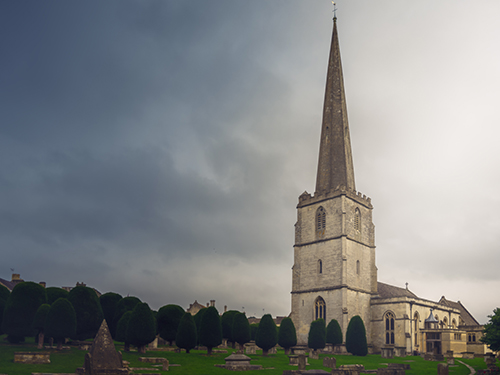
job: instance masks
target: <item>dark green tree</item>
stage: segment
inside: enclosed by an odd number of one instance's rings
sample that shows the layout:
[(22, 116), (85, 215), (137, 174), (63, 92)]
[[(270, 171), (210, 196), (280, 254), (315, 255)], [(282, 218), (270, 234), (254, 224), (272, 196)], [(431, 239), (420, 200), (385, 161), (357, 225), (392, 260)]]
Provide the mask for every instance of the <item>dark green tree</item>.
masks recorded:
[(296, 331), (295, 327), (291, 318), (286, 317), (281, 322), (279, 331), (278, 336), (278, 344), (285, 349), (285, 354), (288, 355), (291, 347), (295, 346), (297, 343)]
[(5, 287), (6, 286), (0, 284), (0, 300), (6, 301), (8, 298), (10, 294), (10, 293), (9, 289)]
[(366, 356), (368, 351), (365, 326), (360, 316), (356, 315), (357, 316), (352, 317), (349, 323), (346, 334), (346, 348), (348, 352), (354, 355), (359, 356)]
[(119, 294), (112, 292), (107, 292), (99, 297), (99, 301), (102, 309), (104, 318), (106, 321), (110, 330), (112, 337), (115, 337), (113, 328), (112, 330), (113, 320), (114, 316), (116, 312), (118, 303), (123, 297)]
[(34, 330), (38, 335), (38, 349), (43, 349), (45, 324), (47, 315), (50, 309), (50, 304), (42, 304), (38, 309), (34, 317), (32, 325)]
[(321, 318), (316, 320), (311, 323), (308, 338), (308, 347), (316, 350), (324, 348), (326, 343), (326, 332), (325, 321)]
[(46, 287), (47, 299), (47, 304), (52, 305), (57, 299), (62, 298), (68, 298), (69, 292), (66, 290), (61, 288), (55, 287), (48, 287), (47, 289)]
[(2, 323), (2, 329), (8, 336), (9, 341), (14, 343), (22, 341), (27, 336), (34, 336), (35, 332), (32, 326), (33, 319), (39, 307), (43, 304), (47, 302), (47, 297), (45, 288), (38, 284), (33, 282), (21, 282), (14, 287), (7, 300), (5, 305)]
[(251, 325), (250, 323), (251, 336), (251, 340), (255, 341), (256, 335), (258, 328), (259, 324), (257, 323), (252, 323)]
[(267, 356), (269, 349), (273, 348), (277, 343), (277, 328), (275, 323), (273, 319), (270, 314), (265, 314), (261, 319), (256, 334), (255, 340), (257, 346), (263, 350), (263, 356)]
[(68, 299), (71, 303), (76, 313), (77, 321), (76, 334), (71, 338), (78, 340), (84, 340), (95, 337), (99, 329), (103, 319), (103, 312), (96, 293), (93, 289), (85, 286), (78, 286), (70, 290), (68, 295)]
[(183, 308), (177, 305), (170, 304), (160, 308), (157, 315), (158, 331), (160, 337), (169, 342), (169, 345), (173, 345), (177, 334), (177, 330), (181, 320), (185, 312)]
[(45, 335), (54, 339), (58, 344), (58, 350), (62, 349), (63, 339), (74, 336), (76, 332), (77, 322), (76, 312), (68, 298), (60, 298), (51, 305), (45, 321)]
[(232, 332), (231, 336), (234, 341), (240, 345), (239, 351), (243, 353), (244, 344), (251, 340), (251, 332), (249, 323), (247, 318), (244, 313), (236, 312), (238, 313), (234, 315), (233, 319)]
[(126, 311), (122, 316), (118, 322), (116, 330), (116, 335), (115, 340), (124, 343), (124, 351), (129, 352), (130, 350), (130, 342), (127, 341), (127, 335), (128, 325), (130, 318), (132, 314), (132, 311)]
[(146, 345), (153, 341), (156, 336), (156, 323), (152, 312), (147, 303), (139, 303), (134, 308), (128, 322), (127, 331), (127, 341), (131, 344), (137, 347), (139, 353), (146, 353)]
[(233, 322), (234, 316), (239, 313), (237, 310), (229, 310), (225, 312), (224, 312), (222, 316), (221, 317), (222, 333), (222, 337), (228, 340), (228, 342), (231, 342), (234, 349), (235, 345), (235, 342), (232, 336), (232, 332)]
[(212, 348), (216, 347), (222, 343), (222, 329), (219, 314), (217, 310), (213, 305), (203, 310), (206, 310), (201, 319), (200, 340), (200, 344), (207, 347), (207, 354), (211, 356)]
[(480, 340), (482, 342), (488, 345), (489, 348), (494, 352), (500, 351), (500, 307), (493, 310), (493, 315), (489, 315), (489, 322), (484, 326), (483, 331), (483, 335)]
[(197, 312), (194, 316), (194, 319), (197, 329), (198, 344), (200, 343), (201, 327), (201, 323), (204, 313), (205, 315), (206, 309), (207, 308), (203, 308)]
[(141, 302), (139, 298), (131, 296), (128, 296), (121, 299), (117, 304), (112, 324), (108, 324), (110, 327), (110, 331), (113, 337), (114, 337), (117, 327), (118, 322), (121, 318), (124, 313), (128, 311), (132, 311), (137, 304)]
[(327, 327), (326, 334), (326, 342), (335, 345), (341, 345), (343, 341), (342, 333), (341, 328), (337, 320), (333, 319), (329, 322), (329, 323)]
[(186, 312), (183, 316), (180, 322), (177, 330), (177, 334), (175, 340), (176, 344), (178, 347), (186, 350), (186, 353), (189, 353), (191, 349), (195, 348), (197, 343), (197, 328), (193, 317), (190, 313)]

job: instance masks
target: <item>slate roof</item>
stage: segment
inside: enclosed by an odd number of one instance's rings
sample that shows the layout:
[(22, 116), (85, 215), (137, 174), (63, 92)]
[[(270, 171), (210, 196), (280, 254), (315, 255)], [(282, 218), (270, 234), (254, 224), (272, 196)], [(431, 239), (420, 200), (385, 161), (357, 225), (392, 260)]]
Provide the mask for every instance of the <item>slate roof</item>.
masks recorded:
[(469, 326), (473, 326), (480, 325), (479, 323), (461, 303), (460, 301), (455, 302), (447, 300), (443, 295), (438, 303), (440, 304), (457, 309), (460, 311), (460, 316), (462, 319), (465, 325)]
[(383, 283), (379, 282), (378, 283), (378, 294), (380, 298), (389, 298), (402, 297), (419, 298), (414, 293), (409, 290), (405, 288), (398, 287)]
[(0, 284), (5, 285), (3, 286), (7, 287), (11, 292), (12, 290), (16, 284), (14, 282), (10, 281), (0, 278)]

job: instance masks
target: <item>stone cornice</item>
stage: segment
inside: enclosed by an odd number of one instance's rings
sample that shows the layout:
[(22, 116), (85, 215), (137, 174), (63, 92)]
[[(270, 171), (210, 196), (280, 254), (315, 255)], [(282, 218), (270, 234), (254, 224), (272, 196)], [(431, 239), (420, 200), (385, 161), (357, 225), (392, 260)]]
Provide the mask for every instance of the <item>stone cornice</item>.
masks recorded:
[(310, 293), (313, 292), (330, 291), (334, 290), (345, 289), (350, 290), (355, 292), (359, 292), (372, 295), (376, 295), (376, 293), (373, 293), (369, 291), (357, 288), (349, 287), (347, 285), (343, 284), (342, 285), (327, 287), (314, 288), (301, 290), (292, 290), (291, 293), (292, 294)]
[(294, 247), (299, 247), (311, 245), (317, 243), (340, 239), (344, 237), (349, 240), (360, 244), (367, 247), (375, 249), (377, 247), (373, 245), (369, 245), (363, 242), (357, 240), (347, 235), (341, 235), (339, 236), (331, 237), (308, 242), (299, 244), (294, 244)]

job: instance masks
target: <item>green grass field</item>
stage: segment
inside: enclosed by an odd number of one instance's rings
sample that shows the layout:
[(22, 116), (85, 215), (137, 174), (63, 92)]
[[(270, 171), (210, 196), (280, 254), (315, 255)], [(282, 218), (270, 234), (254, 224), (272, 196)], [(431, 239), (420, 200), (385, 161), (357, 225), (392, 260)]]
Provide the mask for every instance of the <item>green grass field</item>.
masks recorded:
[[(234, 373), (214, 366), (214, 364), (225, 364), (224, 359), (234, 350), (228, 349), (228, 353), (219, 353), (207, 356), (205, 351), (193, 351), (189, 354), (166, 351), (149, 351), (144, 355), (134, 351), (129, 353), (123, 352), (123, 359), (130, 362), (130, 366), (134, 368), (146, 368), (150, 370), (138, 370), (133, 373), (148, 373), (184, 375), (200, 374), (207, 375), (220, 375)], [(60, 352), (51, 349), (51, 363), (42, 365), (17, 364), (13, 362), (14, 352), (23, 351), (37, 351), (35, 341), (31, 338), (21, 345), (8, 345), (0, 335), (0, 374), (15, 375), (29, 375), (34, 372), (51, 373), (73, 373), (77, 367), (83, 367), (85, 351), (75, 348), (67, 349)], [(383, 359), (378, 355), (370, 355), (363, 357), (336, 355), (337, 366), (348, 364), (363, 364), (367, 370), (383, 367), (389, 362), (394, 363), (409, 363), (412, 369), (405, 373), (411, 375), (437, 374), (437, 362), (424, 361), (421, 357), (412, 357), (396, 358), (389, 360)], [(261, 354), (250, 355), (252, 364), (263, 366), (263, 370), (244, 372), (249, 375), (281, 375), (284, 370), (296, 369), (297, 368), (288, 364), (289, 360), (282, 350), (277, 353), (264, 358)], [(140, 356), (159, 357), (167, 358), (171, 364), (181, 366), (171, 366), (169, 371), (161, 371), (161, 367), (155, 367), (151, 364), (139, 362)], [(449, 367), (449, 373), (455, 375), (465, 375), (470, 373), (467, 367), (461, 364), (456, 359), (455, 366)], [(470, 360), (459, 359), (477, 370), (486, 368), (484, 360), (480, 358)], [(307, 369), (319, 369), (330, 370), (322, 365), (322, 358), (330, 355), (322, 354), (319, 360), (308, 359), (309, 365)], [(118, 351), (123, 349), (120, 345), (116, 345)]]

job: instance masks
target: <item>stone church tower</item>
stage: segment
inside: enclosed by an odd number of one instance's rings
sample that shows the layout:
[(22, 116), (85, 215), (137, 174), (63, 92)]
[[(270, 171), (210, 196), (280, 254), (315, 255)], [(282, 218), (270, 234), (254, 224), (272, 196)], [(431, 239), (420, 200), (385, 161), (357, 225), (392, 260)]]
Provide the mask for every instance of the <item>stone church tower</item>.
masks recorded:
[(341, 61), (336, 22), (334, 17), (333, 30), (326, 85), (316, 185), (316, 190), (313, 196), (306, 192), (301, 195), (297, 207), (297, 221), (295, 225), (295, 236), (292, 290), (292, 311), (291, 316), (297, 331), (298, 344), (306, 344), (310, 325), (313, 320), (323, 318), (328, 323), (332, 319), (336, 319), (340, 324), (344, 337), (350, 320), (354, 315), (360, 315), (364, 322), (369, 338), (371, 328), (370, 301), (372, 296), (377, 294), (377, 270), (375, 263), (374, 226), (372, 222), (372, 210), (371, 199), (355, 191), (355, 183)]

